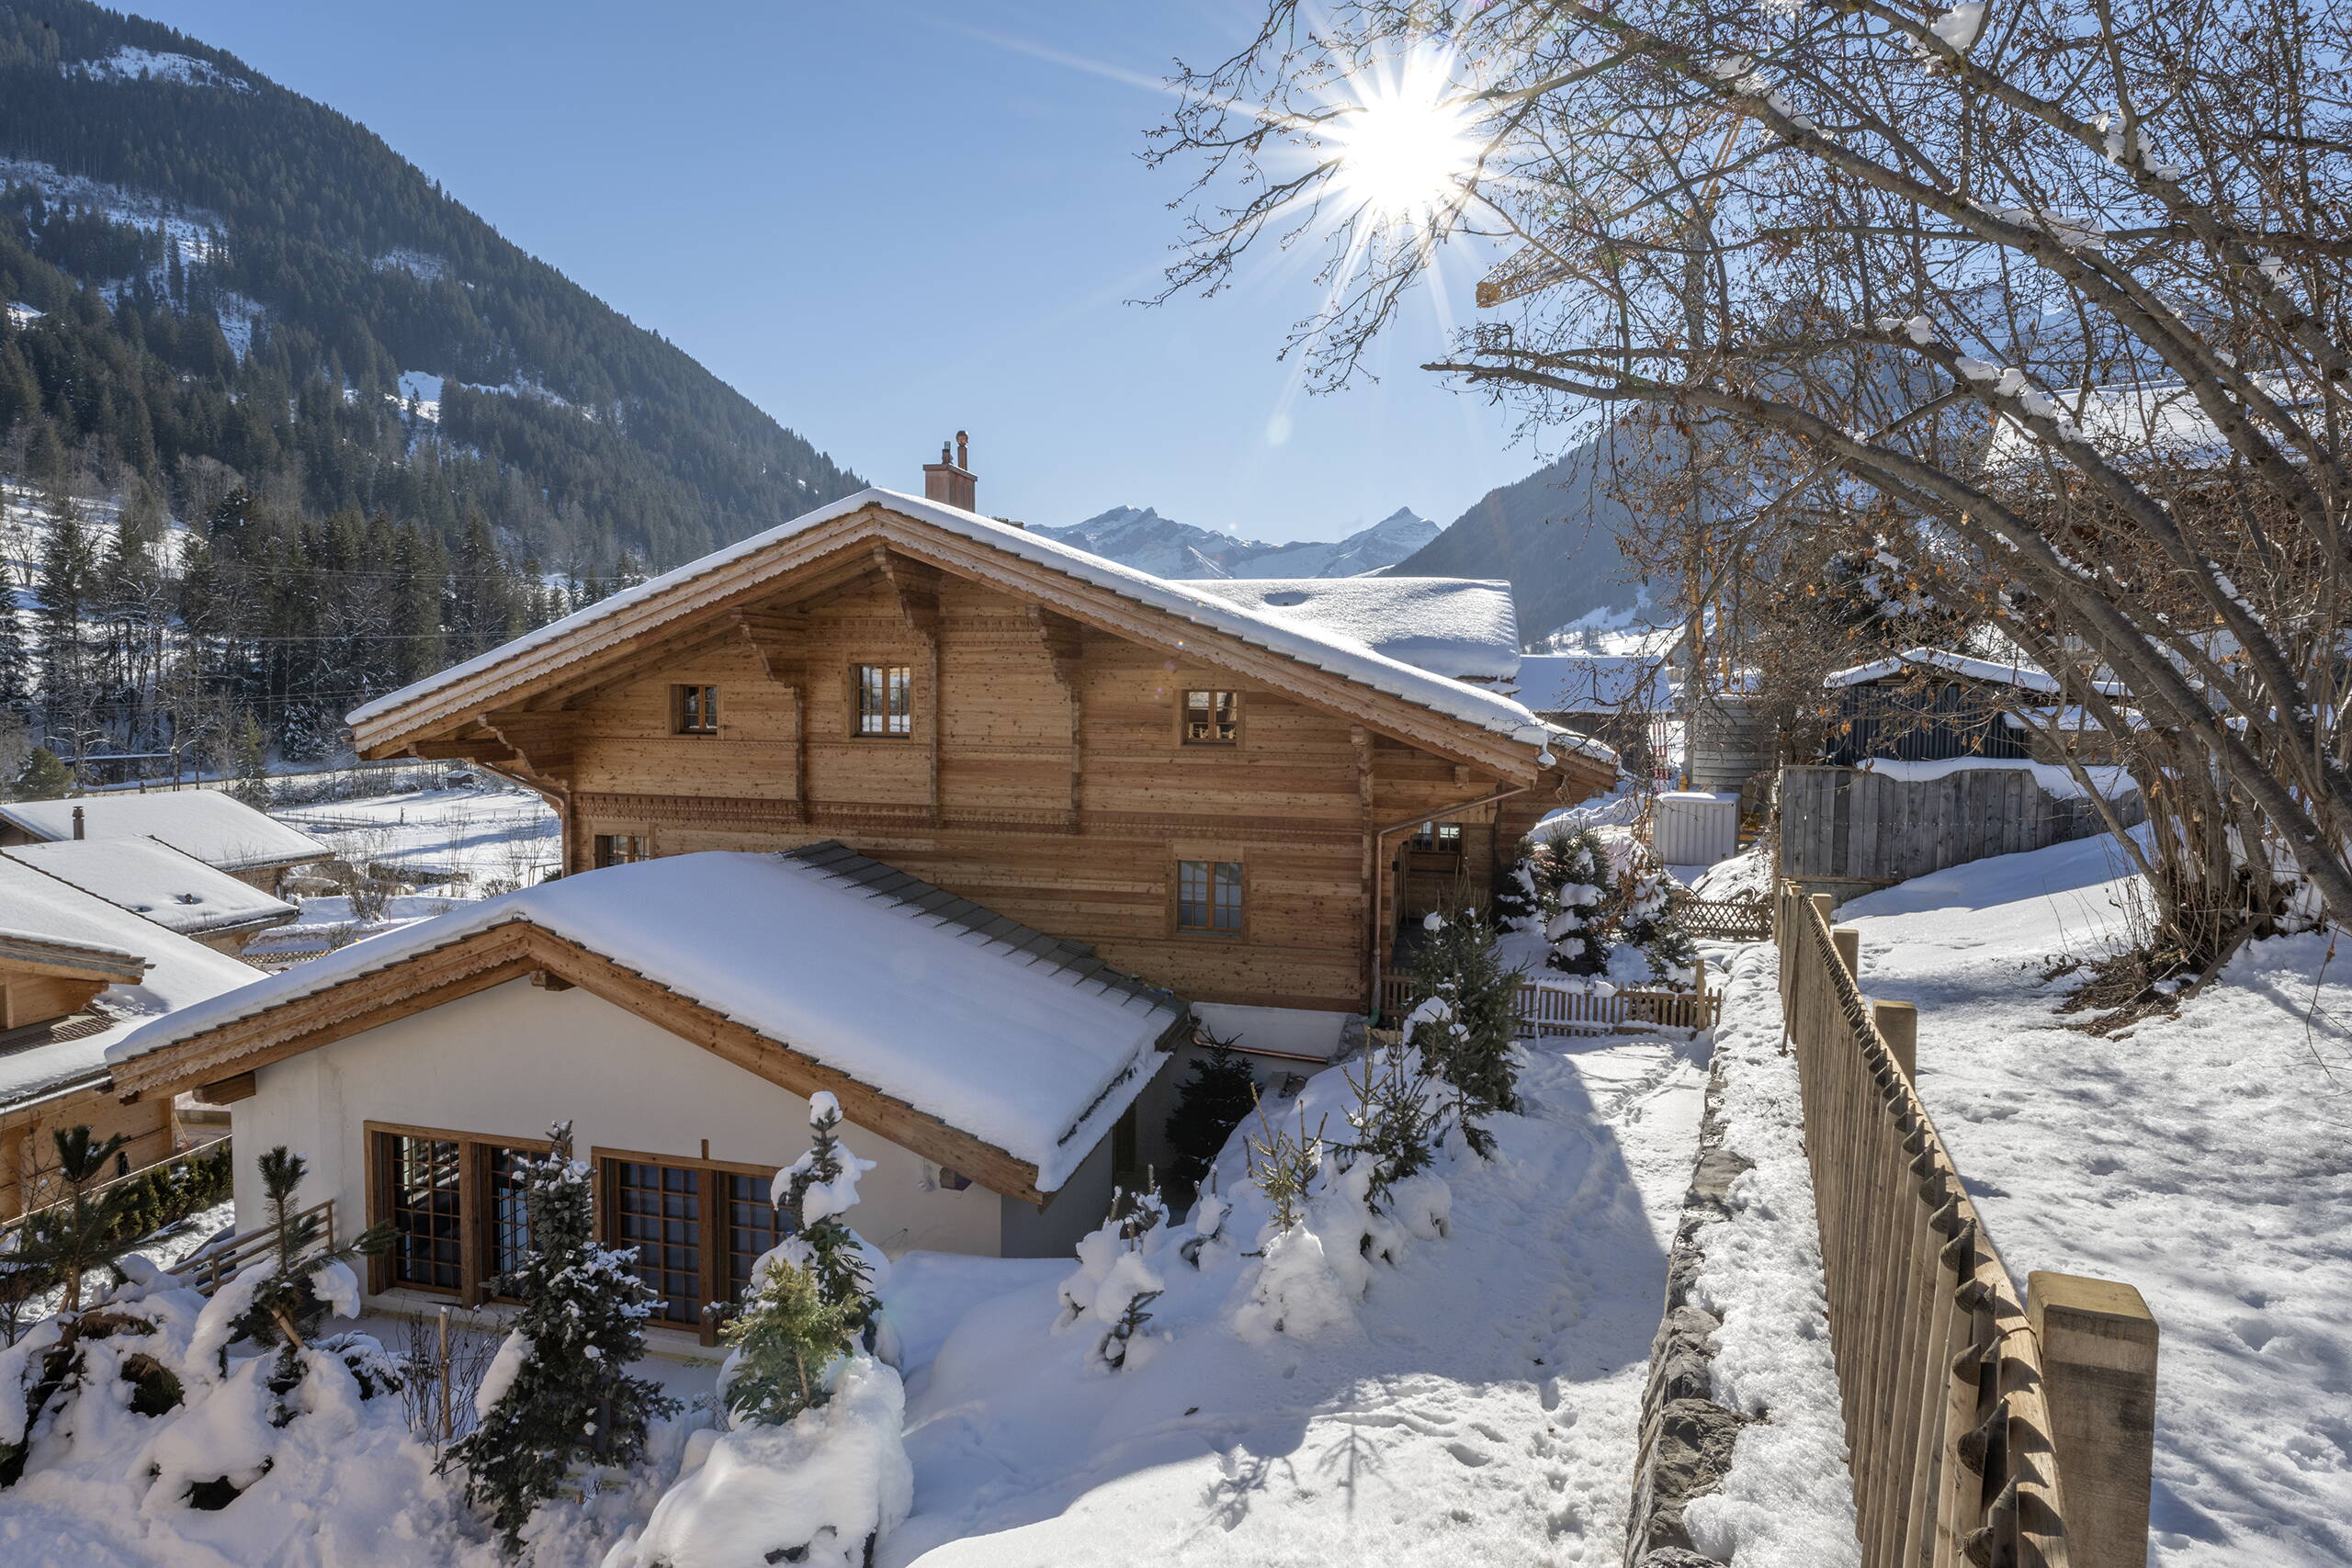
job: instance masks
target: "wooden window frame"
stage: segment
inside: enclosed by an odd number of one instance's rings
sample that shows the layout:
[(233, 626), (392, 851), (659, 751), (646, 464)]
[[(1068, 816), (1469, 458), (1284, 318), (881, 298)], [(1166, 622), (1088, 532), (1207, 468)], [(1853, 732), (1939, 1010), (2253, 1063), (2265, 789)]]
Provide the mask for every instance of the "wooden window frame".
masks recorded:
[(1456, 821), (1431, 819), (1421, 826), (1430, 831), (1429, 842), (1423, 843), (1420, 828), (1406, 841), (1410, 853), (1423, 861), (1439, 861), (1448, 864), (1459, 863), (1464, 856), (1465, 845), (1464, 825)]
[[(846, 668), (847, 728), (851, 739), (900, 741), (914, 739), (920, 717), (914, 660), (900, 660), (887, 657), (851, 660)], [(865, 728), (865, 671), (881, 671), (881, 716), (885, 728), (872, 730)], [(890, 674), (894, 671), (904, 671), (907, 698), (906, 728), (903, 731), (888, 728), (891, 716), (888, 705)]]
[(495, 1227), (489, 1212), (490, 1159), (492, 1150), (504, 1149), (543, 1156), (553, 1146), (544, 1138), (513, 1137), (411, 1124), (367, 1121), (362, 1122), (369, 1224), (390, 1220), (392, 1211), (393, 1173), (387, 1140), (401, 1136), (458, 1145), (458, 1237), (460, 1284), (455, 1289), (397, 1280), (392, 1275), (393, 1261), (389, 1249), (369, 1259), (369, 1291), (375, 1294), (396, 1289), (452, 1298), (469, 1308), (489, 1301), (512, 1301), (489, 1292)]
[(671, 732), (676, 736), (716, 737), (720, 734), (720, 715), (724, 712), (718, 698), (719, 685), (712, 682), (682, 682), (671, 686)]
[[(1179, 690), (1176, 712), (1176, 740), (1180, 747), (1224, 750), (1237, 749), (1243, 742), (1245, 705), (1241, 690), (1231, 687), (1187, 686)], [(1229, 739), (1196, 739), (1190, 735), (1192, 697), (1198, 694), (1207, 694), (1211, 699), (1210, 711), (1214, 724), (1215, 698), (1221, 694), (1231, 700), (1233, 735)]]
[[(599, 832), (591, 835), (591, 854), (592, 869), (604, 869), (654, 858), (652, 852), (652, 835), (649, 832)], [(626, 841), (638, 847), (637, 852), (625, 857), (614, 858), (608, 855), (608, 846), (619, 841)]]
[(597, 1230), (604, 1246), (615, 1248), (631, 1245), (621, 1238), (616, 1166), (625, 1163), (688, 1169), (702, 1173), (696, 1188), (702, 1201), (697, 1268), (702, 1292), (694, 1325), (662, 1318), (649, 1318), (647, 1324), (673, 1331), (696, 1333), (703, 1345), (717, 1345), (720, 1318), (707, 1309), (713, 1303), (733, 1300), (728, 1265), (731, 1255), (725, 1232), (729, 1227), (718, 1206), (727, 1201), (718, 1195), (714, 1176), (747, 1176), (765, 1184), (773, 1181), (779, 1167), (594, 1145), (589, 1152), (597, 1194)]
[[(1179, 857), (1172, 865), (1170, 877), (1169, 922), (1172, 935), (1191, 940), (1247, 941), (1250, 925), (1249, 881), (1246, 860), (1239, 859)], [(1183, 920), (1183, 869), (1188, 863), (1209, 866), (1208, 907), (1212, 920), (1216, 919), (1216, 866), (1229, 864), (1236, 868), (1238, 891), (1238, 922), (1233, 927), (1186, 925)]]

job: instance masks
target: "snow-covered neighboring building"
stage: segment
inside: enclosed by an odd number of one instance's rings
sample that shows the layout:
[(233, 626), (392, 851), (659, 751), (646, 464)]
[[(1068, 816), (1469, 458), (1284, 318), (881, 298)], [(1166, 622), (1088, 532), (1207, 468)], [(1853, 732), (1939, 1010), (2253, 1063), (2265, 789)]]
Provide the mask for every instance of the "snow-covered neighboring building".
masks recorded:
[(1666, 753), (1666, 726), (1675, 708), (1668, 656), (1540, 653), (1521, 656), (1512, 683), (1512, 694), (1540, 716), (1616, 749), (1631, 773), (1647, 773), (1653, 759)]
[(215, 789), (188, 789), (152, 793), (99, 793), (44, 801), (0, 803), (0, 847), (74, 840), (153, 839), (275, 897), (285, 874), (292, 868), (331, 858), (329, 846)]
[(170, 1094), (124, 1101), (112, 1089), (106, 1060), (107, 1050), (149, 1021), (256, 980), (256, 971), (238, 961), (7, 855), (0, 855), (0, 1218), (56, 1198), (51, 1131), (85, 1123), (100, 1139), (120, 1132), (130, 1140), (122, 1152), (123, 1169), (138, 1168), (173, 1153), (179, 1134)]
[(297, 919), (297, 907), (153, 837), (46, 840), (0, 850), (0, 857), (17, 862), (215, 950), (234, 955), (263, 931)]
[[(289, 1145), (311, 1159), (314, 1194), (334, 1198), (344, 1226), (389, 1218), (399, 1238), (369, 1283), (381, 1306), (479, 1298), (515, 1242), (505, 1161), (540, 1145), (552, 1118), (573, 1122), (576, 1147), (597, 1165), (612, 1243), (640, 1247), (640, 1266), (668, 1300), (660, 1321), (694, 1331), (710, 1303), (734, 1300), (752, 1261), (777, 1239), (769, 1179), (806, 1147), (808, 1096), (833, 1093), (858, 1154), (876, 1164), (860, 1180), (860, 1231), (884, 1248), (1045, 1256), (1066, 1251), (1107, 1208), (1120, 1139), (1166, 1112), (1174, 1048), (1190, 1034), (1186, 1004), (1062, 942), (831, 842), (782, 854), (707, 852), (639, 862), (543, 884), (370, 939), (155, 1021), (108, 1049), (117, 1093), (153, 1100), (188, 1087), (229, 1106), (241, 1148)], [(259, 1222), (258, 1193), (240, 1188), (240, 1227)]]
[[(1833, 708), (1834, 727), (1823, 760), (1840, 766), (1867, 761), (1936, 761), (1973, 758), (2018, 762), (2056, 762), (2065, 753), (2101, 766), (2115, 761), (2113, 741), (2096, 718), (2080, 707), (2060, 704), (2061, 684), (2050, 672), (2029, 661), (1993, 660), (1939, 648), (1917, 647), (1828, 674), (1823, 681)], [(2100, 682), (2102, 694), (2120, 698), (2122, 688)]]

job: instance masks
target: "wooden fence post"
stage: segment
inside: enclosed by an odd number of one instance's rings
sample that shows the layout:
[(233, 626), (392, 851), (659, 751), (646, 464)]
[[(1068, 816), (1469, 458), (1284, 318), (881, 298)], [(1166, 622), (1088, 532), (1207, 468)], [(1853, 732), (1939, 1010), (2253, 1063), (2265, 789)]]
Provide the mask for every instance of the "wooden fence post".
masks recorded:
[(1878, 1030), (1908, 1080), (1917, 1085), (1917, 1011), (1915, 1005), (1908, 1002), (1880, 1000), (1873, 1002), (1873, 1020)]
[(1855, 927), (1837, 927), (1831, 932), (1834, 946), (1849, 976), (1859, 979), (1859, 956), (1860, 932)]
[(2028, 1279), (2029, 1316), (2041, 1353), (2072, 1568), (2141, 1568), (2146, 1560), (2150, 1514), (2158, 1329), (2139, 1292), (2127, 1283), (2036, 1270)]

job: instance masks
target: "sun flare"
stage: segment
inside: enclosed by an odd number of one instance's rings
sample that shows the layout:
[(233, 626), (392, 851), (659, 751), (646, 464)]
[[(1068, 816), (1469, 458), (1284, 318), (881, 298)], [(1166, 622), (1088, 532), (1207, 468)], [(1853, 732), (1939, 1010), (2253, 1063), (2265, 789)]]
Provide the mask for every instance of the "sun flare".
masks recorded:
[(1416, 220), (1432, 213), (1454, 197), (1477, 158), (1474, 115), (1454, 93), (1448, 72), (1437, 62), (1418, 56), (1388, 70), (1371, 70), (1349, 80), (1341, 96), (1340, 112), (1325, 129), (1337, 157), (1339, 187), (1374, 220)]

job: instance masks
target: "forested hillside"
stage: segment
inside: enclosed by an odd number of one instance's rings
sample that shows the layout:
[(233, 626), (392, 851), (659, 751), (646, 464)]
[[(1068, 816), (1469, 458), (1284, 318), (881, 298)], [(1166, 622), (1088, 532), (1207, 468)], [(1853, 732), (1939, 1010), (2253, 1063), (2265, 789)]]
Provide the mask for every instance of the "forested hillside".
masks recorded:
[[(77, 748), (151, 748), (169, 739), (157, 699), (166, 677), (187, 681), (215, 707), (254, 712), (291, 754), (329, 746), (342, 707), (563, 608), (597, 584), (687, 558), (859, 487), (859, 481), (656, 335), (642, 330), (504, 240), (364, 128), (262, 77), (234, 58), (168, 28), (70, 0), (0, 0), (0, 479), (12, 480), (8, 571), (24, 615), (0, 653), (0, 698), (53, 739), (66, 725), (105, 732)], [(89, 649), (120, 646), (125, 618), (153, 626), (152, 660), (93, 660)], [(80, 553), (89, 570), (49, 588), (43, 563)], [(295, 649), (334, 643), (330, 670)], [(71, 513), (74, 526), (57, 550), (48, 536)]]

